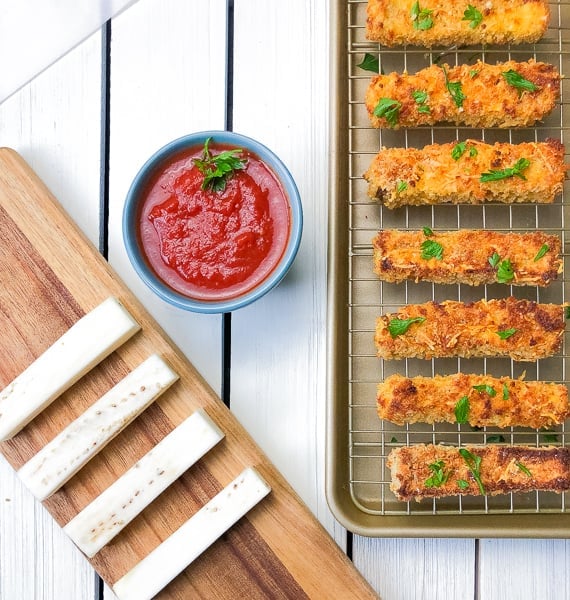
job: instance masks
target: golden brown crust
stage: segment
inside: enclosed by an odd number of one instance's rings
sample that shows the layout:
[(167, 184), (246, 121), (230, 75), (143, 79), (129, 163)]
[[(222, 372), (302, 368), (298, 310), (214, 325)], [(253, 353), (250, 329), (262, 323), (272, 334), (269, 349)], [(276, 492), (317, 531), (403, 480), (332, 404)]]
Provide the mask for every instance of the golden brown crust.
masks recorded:
[[(560, 349), (565, 326), (564, 306), (553, 304), (539, 304), (535, 302), (509, 297), (505, 299), (485, 300), (469, 303), (453, 301), (412, 304), (402, 307), (397, 313), (381, 315), (376, 322), (375, 342), (378, 356), (385, 359), (418, 358), (429, 359), (437, 357), (481, 357), (485, 356), (508, 357), (518, 361), (531, 361), (552, 356)], [(424, 320), (412, 323), (405, 333), (392, 337), (389, 327), (393, 319), (405, 320), (418, 318)], [(502, 339), (497, 332), (515, 329), (515, 333), (506, 339)]]
[[(383, 230), (373, 240), (373, 253), (374, 271), (383, 281), (398, 282), (410, 280), (449, 284), (460, 283), (472, 285), (489, 284), (499, 281), (497, 266), (492, 266), (489, 260), (495, 253), (503, 260), (511, 260), (513, 279), (507, 283), (514, 285), (545, 286), (557, 278), (563, 267), (560, 256), (561, 244), (559, 237), (541, 232), (519, 233), (501, 233), (484, 230), (463, 230), (448, 232), (434, 232), (429, 238), (421, 231)], [(442, 249), (442, 258), (422, 258), (422, 245), (428, 240), (440, 245)], [(537, 258), (543, 249), (547, 249), (543, 256)]]
[[(560, 76), (554, 66), (531, 59), (525, 62), (508, 61), (492, 65), (479, 61), (472, 65), (467, 64), (451, 67), (447, 65), (432, 65), (413, 74), (392, 73), (373, 77), (366, 93), (365, 103), (373, 127), (412, 127), (447, 122), (481, 128), (495, 127), (508, 128), (534, 125), (552, 111), (560, 94)], [(384, 117), (375, 116), (374, 111), (382, 98), (387, 98), (400, 103), (396, 121), (393, 125)], [(520, 76), (538, 87), (536, 91), (523, 91), (509, 84), (502, 74), (511, 70), (516, 71)], [(460, 83), (462, 92), (465, 97), (461, 106), (456, 104), (446, 84), (446, 74), (449, 83)], [(429, 112), (421, 112), (421, 105), (413, 98), (416, 91), (427, 92), (425, 106), (429, 107)]]
[[(457, 142), (428, 145), (421, 149), (411, 148), (384, 148), (374, 158), (364, 176), (368, 183), (368, 196), (379, 200), (388, 208), (395, 208), (405, 205), (429, 205), (445, 203), (464, 203), (477, 204), (490, 201), (508, 203), (521, 203), (525, 202), (552, 203), (557, 195), (562, 191), (567, 168), (564, 162), (564, 147), (559, 140), (550, 139), (543, 142), (526, 142), (518, 144), (501, 143), (487, 144), (481, 141), (468, 139), (461, 143), (464, 152), (457, 159)], [(516, 175), (493, 181), (481, 181), (482, 174), (494, 170), (504, 170), (512, 167), (523, 158), (530, 162), (522, 173), (524, 180)]]
[(492, 3), (482, 0), (472, 0), (468, 3), (481, 12), (482, 20), (479, 25), (472, 27), (472, 22), (463, 18), (467, 3), (454, 0), (447, 0), (443, 3), (432, 0), (420, 0), (419, 5), (420, 9), (433, 11), (430, 15), (432, 26), (424, 30), (416, 28), (411, 16), (414, 0), (399, 2), (392, 0), (368, 0), (366, 28), (366, 39), (378, 42), (386, 46), (395, 46), (407, 44), (429, 47), (436, 45), (449, 46), (453, 45), (534, 43), (543, 36), (548, 26), (550, 15), (548, 3), (543, 0), (496, 0)]
[[(489, 445), (485, 446), (468, 446), (464, 448), (474, 456), (481, 458), (479, 474), (485, 493), (489, 495), (503, 494), (511, 492), (550, 491), (559, 493), (570, 489), (570, 448), (562, 447), (541, 447)], [(482, 495), (470, 468), (458, 448), (440, 445), (417, 445), (393, 449), (386, 460), (392, 474), (391, 489), (398, 499), (404, 501), (460, 495)], [(446, 481), (437, 487), (428, 484), (434, 472), (429, 466), (437, 463), (443, 461), (441, 467)]]
[(474, 427), (492, 426), (501, 428), (515, 426), (545, 428), (560, 424), (570, 417), (570, 407), (566, 385), (533, 381), (525, 381), (503, 377), (499, 378), (483, 375), (457, 373), (447, 376), (424, 377), (420, 376), (410, 378), (397, 374), (391, 376), (378, 385), (377, 396), (378, 417), (399, 425), (420, 422), (428, 423), (441, 422), (457, 423), (455, 408), (460, 399), (467, 397), (467, 423)]

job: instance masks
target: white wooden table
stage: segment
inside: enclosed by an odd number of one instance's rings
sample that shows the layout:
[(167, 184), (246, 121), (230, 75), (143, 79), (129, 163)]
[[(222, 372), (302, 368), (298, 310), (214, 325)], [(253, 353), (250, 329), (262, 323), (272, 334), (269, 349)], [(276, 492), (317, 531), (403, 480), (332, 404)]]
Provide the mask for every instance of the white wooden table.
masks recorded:
[[(565, 540), (518, 540), (370, 539), (348, 534), (328, 511), (324, 493), (326, 372), (326, 284), (329, 124), (329, 0), (140, 0), (0, 105), (0, 144), (13, 147), (30, 163), (90, 239), (108, 256), (109, 261), (217, 392), (229, 396), (233, 411), (383, 599), (505, 599), (570, 598), (570, 543)], [(296, 180), (304, 202), (305, 230), (298, 258), (285, 282), (255, 305), (234, 313), (225, 324), (226, 335), (231, 332), (229, 375), (223, 368), (223, 317), (188, 314), (163, 304), (140, 282), (130, 266), (123, 247), (120, 226), (123, 201), (130, 182), (143, 161), (162, 144), (187, 132), (228, 127), (261, 140), (283, 158)], [(90, 566), (38, 503), (21, 486), (10, 467), (0, 457), (0, 599), (5, 600), (109, 600), (114, 596), (101, 585)], [(323, 581), (322, 598), (336, 598)]]

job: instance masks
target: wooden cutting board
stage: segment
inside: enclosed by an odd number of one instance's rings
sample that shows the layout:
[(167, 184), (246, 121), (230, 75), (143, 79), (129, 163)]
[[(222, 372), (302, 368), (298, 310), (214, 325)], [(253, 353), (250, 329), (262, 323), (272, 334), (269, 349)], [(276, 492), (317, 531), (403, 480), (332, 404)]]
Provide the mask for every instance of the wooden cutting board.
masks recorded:
[(65, 524), (187, 416), (202, 407), (225, 433), (225, 439), (152, 503), (117, 538), (90, 561), (105, 582), (113, 584), (249, 465), (256, 467), (272, 488), (271, 494), (201, 556), (160, 594), (159, 598), (301, 598), (305, 597), (374, 598), (375, 594), (332, 539), (242, 427), (72, 221), (37, 176), (15, 151), (3, 147), (0, 151), (0, 299), (0, 390), (8, 384), (77, 320), (109, 296), (116, 296), (142, 326), (141, 331), (66, 392), (12, 440), (0, 444), (0, 449), (12, 466), (18, 469), (63, 428), (151, 353), (159, 353), (180, 376), (180, 380), (107, 446), (58, 492), (43, 503), (61, 527)]

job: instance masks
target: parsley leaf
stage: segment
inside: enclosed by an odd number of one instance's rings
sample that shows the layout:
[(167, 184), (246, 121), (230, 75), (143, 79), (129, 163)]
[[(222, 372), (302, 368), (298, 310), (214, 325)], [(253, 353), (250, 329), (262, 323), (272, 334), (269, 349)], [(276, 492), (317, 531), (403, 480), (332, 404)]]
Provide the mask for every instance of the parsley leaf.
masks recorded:
[(440, 68), (442, 68), (444, 74), (446, 87), (452, 98), (457, 107), (462, 107), (464, 101), (466, 97), (463, 93), (460, 81), (454, 82), (450, 82), (448, 79), (447, 71), (444, 65)]
[(405, 181), (398, 181), (396, 185), (396, 192), (399, 193), (403, 192), (404, 191), (408, 188), (408, 183)]
[(430, 114), (430, 107), (426, 103), (428, 99), (428, 92), (420, 90), (416, 90), (412, 92), (412, 96), (414, 100), (418, 106), (418, 112)]
[(466, 21), (470, 21), (469, 27), (473, 29), (477, 27), (483, 20), (483, 16), (481, 12), (475, 7), (469, 4), (468, 3), (468, 8), (464, 12), (464, 16), (462, 20)]
[(432, 229), (426, 226), (423, 227), (423, 232), (426, 237), (430, 237), (434, 235)]
[(501, 180), (515, 176), (526, 181), (526, 177), (522, 173), (522, 171), (526, 170), (531, 164), (529, 160), (525, 158), (520, 158), (513, 167), (506, 168), (501, 170), (494, 170), (492, 169), (487, 172), (482, 173), (480, 177), (480, 182), (487, 182)]
[(467, 489), (469, 486), (469, 482), (466, 482), (468, 481), (462, 479), (458, 479), (456, 482), (459, 488), (463, 490)]
[(558, 435), (554, 432), (550, 430), (543, 430), (545, 432), (541, 433), (544, 442), (553, 443), (559, 442), (558, 441)]
[(425, 317), (413, 317), (415, 318), (401, 319), (395, 318), (390, 320), (388, 324), (388, 328), (390, 335), (394, 338), (407, 332), (410, 327), (413, 323), (422, 323), (425, 321)]
[(507, 283), (511, 282), (514, 278), (514, 272), (511, 261), (508, 259), (504, 259), (499, 263), (497, 273), (497, 281), (500, 283)]
[(474, 79), (479, 73), (480, 72), (475, 69), (471, 69), (469, 72), (469, 75), (471, 79)]
[(481, 393), (482, 392), (486, 392), (490, 397), (494, 397), (496, 394), (496, 390), (491, 386), (487, 384), (483, 384), (481, 385), (477, 385), (473, 386), (473, 389)]
[(438, 241), (428, 239), (421, 243), (421, 258), (427, 260), (434, 258), (438, 260), (442, 260), (443, 256), (443, 247)]
[(478, 152), (477, 148), (475, 146), (471, 146), (469, 150), (469, 155), (470, 157), (474, 157), (477, 156)]
[(449, 477), (450, 472), (444, 470), (445, 464), (443, 460), (440, 460), (436, 462), (429, 464), (428, 467), (432, 472), (432, 476), (428, 478), (425, 482), (425, 487), (440, 487), (446, 483)]
[(532, 474), (528, 468), (522, 463), (518, 461), (515, 461), (515, 465), (525, 474), (529, 477), (532, 477)]
[(457, 161), (465, 153), (466, 149), (466, 142), (458, 142), (453, 148), (451, 153), (452, 159)]
[(432, 16), (433, 10), (420, 8), (419, 0), (415, 1), (411, 8), (410, 15), (413, 25), (414, 29), (419, 30), (427, 30), (433, 27), (433, 21)]
[(393, 436), (390, 441), (390, 443), (398, 443), (398, 441), (396, 437), (394, 436)]
[(501, 338), (499, 339), (505, 340), (509, 338), (517, 332), (517, 328), (509, 328), (509, 329), (497, 331), (497, 335)]
[(245, 169), (248, 160), (239, 157), (243, 153), (242, 149), (225, 150), (217, 155), (212, 155), (209, 149), (209, 144), (212, 138), (210, 137), (205, 141), (202, 155), (200, 159), (196, 158), (192, 159), (197, 168), (204, 176), (204, 180), (201, 186), (203, 190), (209, 189), (213, 191), (220, 192), (224, 190), (228, 179), (233, 175), (235, 171)]
[(400, 101), (388, 98), (380, 98), (373, 112), (375, 116), (380, 118), (384, 117), (391, 127), (395, 127), (398, 122), (400, 109), (402, 105)]
[(502, 73), (503, 78), (504, 77), (508, 84), (518, 89), (520, 94), (524, 91), (534, 92), (541, 88), (537, 85), (521, 76), (519, 73), (513, 70), (509, 70)]
[(546, 243), (541, 246), (541, 247), (534, 258), (534, 262), (536, 262), (542, 258), (550, 249), (548, 245)]
[(365, 53), (363, 60), (356, 66), (364, 70), (369, 71), (376, 73), (379, 73), (379, 59), (373, 55), (369, 53)]
[(469, 400), (467, 394), (458, 400), (455, 406), (454, 411), (457, 423), (464, 424), (462, 423), (467, 423), (470, 407)]
[(503, 400), (508, 400), (510, 395), (509, 390), (509, 389), (506, 383), (503, 383), (503, 387), (502, 396)]
[(496, 252), (490, 257), (489, 257), (488, 261), (493, 268), (495, 268), (498, 264), (500, 260), (500, 255)]
[(483, 495), (486, 493), (480, 475), (481, 457), (473, 454), (465, 448), (460, 448), (459, 452), (462, 457), (470, 470), (473, 477), (476, 481), (478, 485), (480, 493)]
[(498, 434), (496, 435), (491, 435), (486, 438), (487, 443), (504, 443), (505, 439), (503, 435)]

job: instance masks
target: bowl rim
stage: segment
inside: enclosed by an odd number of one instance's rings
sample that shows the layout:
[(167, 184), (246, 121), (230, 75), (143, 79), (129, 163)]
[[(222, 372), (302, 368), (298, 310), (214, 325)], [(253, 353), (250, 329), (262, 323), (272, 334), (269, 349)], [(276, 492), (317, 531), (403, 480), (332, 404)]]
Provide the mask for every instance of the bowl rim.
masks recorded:
[[(270, 149), (260, 142), (240, 133), (224, 130), (205, 130), (184, 135), (169, 142), (158, 149), (146, 160), (133, 179), (125, 198), (122, 219), (122, 232), (124, 245), (131, 265), (145, 284), (159, 297), (171, 305), (185, 310), (206, 314), (213, 314), (230, 312), (246, 306), (265, 295), (279, 283), (289, 270), (295, 258), (301, 241), (303, 226), (303, 213), (300, 193), (290, 172), (281, 159)], [(255, 287), (244, 294), (223, 300), (210, 301), (194, 299), (175, 290), (169, 286), (152, 270), (139, 246), (136, 226), (132, 226), (137, 214), (138, 204), (136, 200), (152, 175), (173, 155), (187, 148), (202, 145), (209, 136), (216, 143), (242, 146), (258, 155), (276, 175), (286, 193), (290, 210), (291, 223), (288, 241), (284, 252), (274, 269)]]

